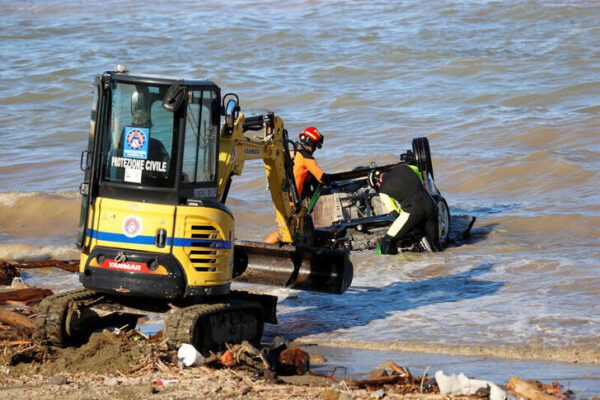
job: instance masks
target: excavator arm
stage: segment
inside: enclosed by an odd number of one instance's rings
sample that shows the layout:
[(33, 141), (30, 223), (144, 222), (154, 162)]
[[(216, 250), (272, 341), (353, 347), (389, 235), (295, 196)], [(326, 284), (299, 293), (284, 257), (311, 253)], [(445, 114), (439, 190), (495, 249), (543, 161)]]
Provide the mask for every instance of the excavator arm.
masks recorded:
[(305, 207), (300, 203), (293, 175), (293, 162), (289, 154), (287, 132), (280, 117), (272, 113), (247, 118), (241, 113), (231, 112), (237, 105), (228, 108), (220, 134), (219, 149), (219, 170), (217, 194), (219, 201), (225, 203), (233, 175), (241, 175), (246, 161), (259, 159), (263, 161), (269, 190), (280, 235), (279, 244), (236, 240), (234, 252), (234, 277), (236, 281), (281, 286), (298, 289), (342, 294), (352, 282), (352, 265), (347, 251), (328, 248), (314, 248), (313, 242), (312, 220)]
[[(280, 241), (285, 244), (298, 244), (305, 241), (310, 232), (305, 232), (304, 219), (306, 209), (300, 206), (294, 180), (292, 160), (289, 156), (287, 132), (284, 128), (283, 120), (278, 116), (272, 113), (246, 118), (241, 112), (230, 127), (225, 122), (220, 132), (219, 153), (219, 170), (217, 197), (223, 204), (226, 200), (233, 175), (241, 175), (246, 161), (258, 159), (263, 160), (268, 186), (275, 212), (276, 221), (280, 232)], [(252, 134), (257, 130), (262, 130), (262, 135)]]

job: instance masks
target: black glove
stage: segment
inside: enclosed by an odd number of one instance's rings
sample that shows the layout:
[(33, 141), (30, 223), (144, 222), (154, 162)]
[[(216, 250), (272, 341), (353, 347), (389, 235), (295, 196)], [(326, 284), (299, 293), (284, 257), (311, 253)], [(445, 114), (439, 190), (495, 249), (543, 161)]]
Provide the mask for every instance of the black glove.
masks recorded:
[(398, 254), (398, 252), (396, 244), (394, 238), (391, 236), (386, 234), (381, 240), (380, 245), (380, 250), (381, 254), (388, 254), (393, 255)]

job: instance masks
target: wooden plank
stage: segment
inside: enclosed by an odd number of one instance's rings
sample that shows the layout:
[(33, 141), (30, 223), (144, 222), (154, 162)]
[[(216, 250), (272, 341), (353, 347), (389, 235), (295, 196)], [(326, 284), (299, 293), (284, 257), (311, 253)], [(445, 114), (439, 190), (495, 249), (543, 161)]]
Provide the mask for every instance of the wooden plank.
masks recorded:
[(24, 289), (16, 289), (0, 292), (0, 304), (22, 305), (26, 305), (37, 302), (50, 295), (54, 293), (50, 289), (30, 288), (26, 288)]
[(34, 321), (18, 313), (6, 310), (0, 309), (0, 322), (2, 322), (12, 326), (19, 327), (34, 328), (35, 326)]
[(519, 397), (523, 397), (532, 400), (556, 400), (557, 398), (553, 396), (546, 394), (535, 385), (529, 382), (523, 380), (517, 377), (511, 377), (507, 385), (507, 390), (512, 393)]
[(9, 264), (16, 268), (23, 269), (42, 268), (46, 268), (53, 267), (65, 270), (71, 272), (79, 272), (79, 260), (62, 261), (51, 259), (53, 260), (49, 260), (38, 262), (16, 261), (9, 262)]

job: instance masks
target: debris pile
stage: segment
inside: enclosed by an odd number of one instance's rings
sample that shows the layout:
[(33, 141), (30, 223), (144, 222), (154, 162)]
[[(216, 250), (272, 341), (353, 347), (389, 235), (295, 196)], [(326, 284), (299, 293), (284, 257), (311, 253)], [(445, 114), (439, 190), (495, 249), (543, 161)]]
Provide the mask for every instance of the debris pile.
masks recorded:
[(542, 383), (536, 380), (523, 380), (517, 377), (511, 377), (506, 387), (508, 392), (517, 397), (534, 400), (551, 400), (572, 398), (575, 394), (570, 390), (564, 391), (562, 385), (556, 381), (555, 381), (550, 385)]
[(0, 285), (10, 285), (14, 278), (19, 277), (20, 274), (16, 267), (10, 263), (0, 259)]
[(85, 344), (77, 348), (46, 347), (32, 341), (37, 303), (53, 292), (47, 289), (29, 288), (18, 280), (19, 272), (12, 264), (0, 261), (0, 276), (9, 276), (15, 287), (0, 289), (0, 365), (4, 372), (0, 376), (0, 387), (13, 379), (17, 387), (26, 384), (22, 379), (29, 379), (37, 385), (67, 385), (82, 379), (80, 375), (92, 376), (101, 375), (101, 385), (115, 387), (130, 382), (145, 382), (151, 385), (150, 393), (173, 390), (172, 397), (177, 398), (176, 390), (185, 390), (202, 385), (203, 394), (208, 397), (253, 396), (257, 398), (310, 398), (333, 399), (394, 398), (463, 398), (499, 400), (518, 398), (537, 400), (562, 400), (574, 397), (572, 391), (566, 390), (556, 381), (549, 385), (513, 377), (504, 388), (490, 381), (473, 379), (462, 374), (446, 376), (439, 370), (430, 378), (427, 368), (423, 374), (413, 375), (409, 369), (390, 361), (363, 376), (349, 375), (345, 367), (336, 367), (329, 373), (319, 373), (310, 368), (324, 362), (319, 357), (291, 344), (283, 338), (276, 337), (270, 345), (258, 348), (247, 342), (229, 345), (221, 352), (199, 353), (191, 344), (184, 344), (178, 349), (170, 348), (160, 332), (149, 336), (126, 325), (118, 329), (94, 332)]
[[(434, 378), (428, 376), (427, 371), (418, 376), (412, 374), (410, 369), (389, 361), (359, 380), (348, 374), (344, 367), (335, 367), (331, 373), (318, 373), (311, 370), (311, 361), (319, 358), (277, 337), (272, 344), (260, 349), (247, 342), (228, 346), (223, 352), (212, 352), (206, 356), (194, 353), (194, 362), (187, 361), (180, 350), (168, 347), (160, 332), (150, 337), (137, 330), (116, 329), (94, 332), (87, 343), (78, 348), (63, 348), (45, 347), (26, 340), (14, 341), (2, 340), (0, 350), (0, 364), (6, 367), (12, 377), (39, 375), (48, 377), (48, 383), (60, 380), (66, 384), (75, 380), (70, 374), (103, 374), (102, 382), (105, 386), (109, 380), (137, 379), (151, 383), (153, 393), (169, 390), (187, 390), (197, 374), (215, 374), (239, 381), (237, 385), (229, 385), (222, 382), (210, 389), (237, 396), (272, 392), (277, 388), (300, 388), (307, 397), (326, 399), (407, 398), (458, 398), (504, 400), (513, 396), (538, 400), (562, 400), (572, 397), (572, 392), (566, 391), (556, 382), (551, 385), (544, 385), (538, 382), (512, 378), (505, 389), (490, 382), (468, 378), (462, 374), (445, 376), (442, 371), (437, 371)], [(193, 346), (181, 346), (188, 352)], [(224, 375), (220, 371), (231, 371)]]

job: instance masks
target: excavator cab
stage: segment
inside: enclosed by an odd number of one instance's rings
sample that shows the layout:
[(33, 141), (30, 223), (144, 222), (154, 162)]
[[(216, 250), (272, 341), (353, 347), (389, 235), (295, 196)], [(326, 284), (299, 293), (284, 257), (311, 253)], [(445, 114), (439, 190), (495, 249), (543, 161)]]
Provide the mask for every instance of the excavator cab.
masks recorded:
[(82, 206), (78, 244), (82, 247), (81, 280), (85, 287), (98, 290), (119, 291), (131, 295), (174, 298), (210, 293), (227, 293), (232, 275), (234, 230), (232, 212), (217, 200), (220, 106), (220, 90), (216, 83), (130, 74), (126, 71), (112, 71), (97, 77), (95, 103), (86, 164), (86, 181), (82, 186), (82, 195), (87, 197)]
[(172, 83), (141, 83), (112, 80), (109, 105), (109, 122), (100, 144), (102, 177), (102, 186), (129, 190), (147, 191), (151, 198), (174, 204), (185, 204), (188, 198), (201, 197), (216, 199), (216, 164), (218, 144), (219, 104), (219, 89), (212, 82), (200, 82), (180, 84)]
[(214, 83), (206, 81), (188, 82), (115, 73), (103, 76), (96, 90), (100, 92), (97, 119), (98, 143), (93, 145), (100, 150), (95, 163), (99, 192), (126, 199), (134, 198), (143, 192), (147, 200), (173, 204), (185, 204), (188, 198), (197, 197), (216, 198), (216, 167), (220, 110), (220, 90)]

